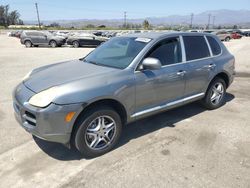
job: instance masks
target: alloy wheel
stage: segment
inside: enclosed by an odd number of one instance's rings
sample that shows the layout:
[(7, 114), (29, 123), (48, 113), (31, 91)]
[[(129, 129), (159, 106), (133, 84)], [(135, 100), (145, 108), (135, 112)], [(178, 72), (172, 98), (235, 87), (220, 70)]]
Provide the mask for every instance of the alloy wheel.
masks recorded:
[(213, 86), (211, 95), (210, 99), (212, 104), (214, 105), (218, 105), (221, 101), (222, 97), (223, 99), (224, 91), (224, 87), (222, 83), (217, 83)]
[(109, 116), (99, 116), (91, 122), (88, 126), (86, 130), (85, 137), (85, 141), (87, 145), (90, 149), (97, 150), (101, 150), (107, 147), (111, 144), (114, 139), (116, 132), (116, 124), (114, 120), (114, 119)]

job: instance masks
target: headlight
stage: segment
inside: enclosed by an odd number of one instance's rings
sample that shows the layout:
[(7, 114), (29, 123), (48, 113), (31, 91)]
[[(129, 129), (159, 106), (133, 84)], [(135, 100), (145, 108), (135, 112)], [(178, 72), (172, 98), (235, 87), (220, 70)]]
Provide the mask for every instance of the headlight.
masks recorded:
[(49, 105), (56, 97), (58, 92), (58, 88), (57, 87), (53, 87), (36, 94), (29, 99), (29, 104), (30, 104), (37, 107), (45, 107)]
[(30, 72), (29, 72), (24, 76), (23, 81), (29, 78), (32, 72), (31, 70)]

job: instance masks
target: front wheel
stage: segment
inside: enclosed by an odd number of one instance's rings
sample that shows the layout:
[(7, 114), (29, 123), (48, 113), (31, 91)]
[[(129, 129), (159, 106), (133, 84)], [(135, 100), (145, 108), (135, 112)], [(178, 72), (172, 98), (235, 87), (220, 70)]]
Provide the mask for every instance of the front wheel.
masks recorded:
[(111, 150), (115, 146), (119, 139), (121, 134), (122, 128), (122, 124), (121, 119), (118, 113), (109, 107), (101, 107), (99, 108), (95, 108), (87, 112), (76, 124), (76, 129), (73, 134), (73, 141), (75, 146), (85, 157), (90, 158), (96, 157), (104, 154)]
[(24, 43), (27, 49), (28, 48), (32, 47), (32, 45), (31, 41), (27, 40), (28, 41), (24, 41), (26, 42)]
[(224, 104), (225, 100), (226, 88), (226, 84), (224, 80), (220, 78), (216, 78), (209, 86), (209, 87), (203, 100), (202, 101), (203, 105), (208, 109), (211, 110), (216, 109), (220, 107)]
[(52, 41), (48, 44), (53, 48), (57, 47), (57, 45), (56, 41)]

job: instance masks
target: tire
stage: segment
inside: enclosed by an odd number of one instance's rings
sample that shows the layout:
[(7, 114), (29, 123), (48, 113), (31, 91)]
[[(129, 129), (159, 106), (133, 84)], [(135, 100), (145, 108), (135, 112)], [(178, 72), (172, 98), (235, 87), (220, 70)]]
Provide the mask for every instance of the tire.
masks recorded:
[(229, 42), (231, 38), (230, 37), (226, 37), (225, 40), (227, 42)]
[(112, 150), (117, 143), (120, 137), (122, 129), (122, 124), (121, 119), (118, 113), (113, 109), (106, 106), (102, 106), (104, 107), (94, 108), (90, 110), (82, 117), (75, 123), (74, 128), (75, 126), (72, 137), (71, 142), (77, 150), (81, 152), (84, 157), (89, 158), (93, 158), (104, 154)]
[(32, 47), (32, 45), (31, 41), (28, 40), (24, 42), (26, 48), (28, 48)]
[(53, 48), (57, 47), (58, 46), (56, 41), (52, 40), (53, 41), (50, 41), (49, 45)]
[(73, 41), (72, 44), (74, 48), (78, 48), (80, 45), (78, 41)]
[(220, 107), (225, 103), (226, 85), (225, 81), (223, 79), (219, 78), (215, 78), (210, 84), (204, 98), (202, 99), (202, 103), (207, 109), (212, 110), (216, 109)]

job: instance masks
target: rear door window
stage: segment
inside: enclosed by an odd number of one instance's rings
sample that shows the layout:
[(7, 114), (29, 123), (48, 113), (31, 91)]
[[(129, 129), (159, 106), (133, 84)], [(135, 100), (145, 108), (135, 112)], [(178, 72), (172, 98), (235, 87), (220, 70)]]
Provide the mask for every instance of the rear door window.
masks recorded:
[(185, 47), (186, 55), (186, 60), (188, 61), (200, 59), (210, 57), (210, 54), (208, 46), (206, 41), (204, 37), (205, 36), (183, 36), (184, 43)]
[(218, 55), (222, 52), (221, 48), (219, 44), (213, 37), (207, 36), (207, 39), (211, 48), (213, 55)]

